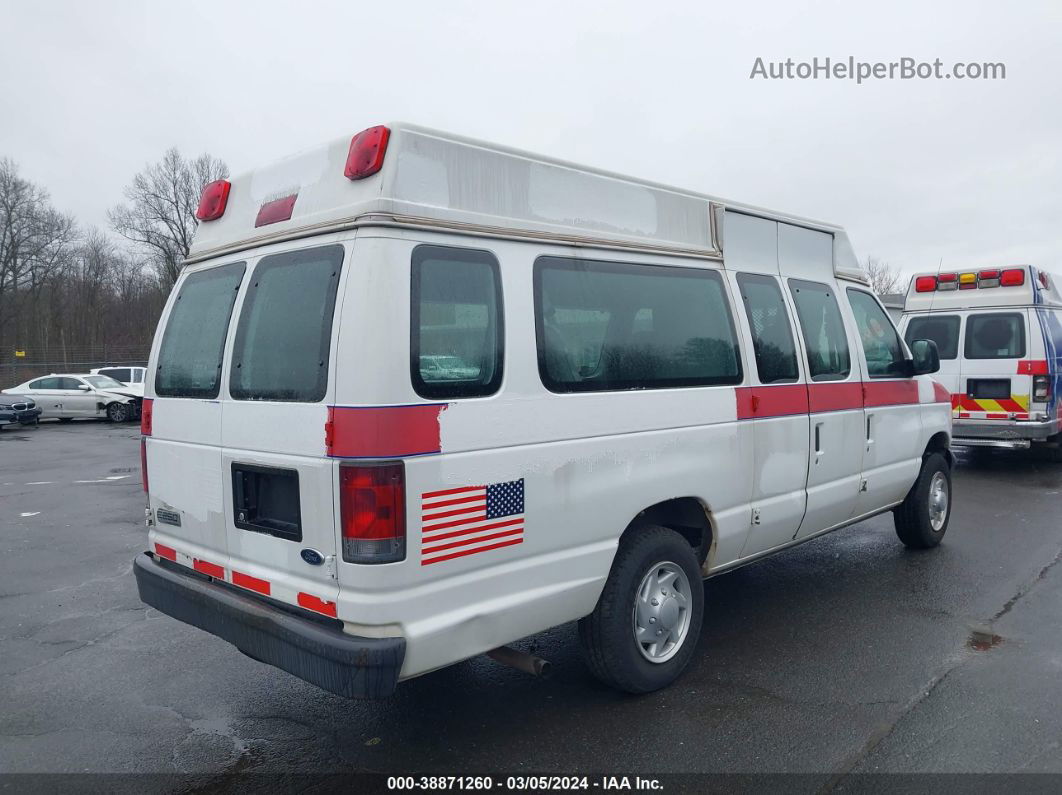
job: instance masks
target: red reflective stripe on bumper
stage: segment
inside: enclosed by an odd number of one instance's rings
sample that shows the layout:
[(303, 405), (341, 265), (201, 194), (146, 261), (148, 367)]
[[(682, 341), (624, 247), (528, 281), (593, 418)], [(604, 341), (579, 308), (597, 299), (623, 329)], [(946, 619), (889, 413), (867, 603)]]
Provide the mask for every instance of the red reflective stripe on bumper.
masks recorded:
[(299, 606), (334, 618), (337, 616), (337, 610), (336, 603), (323, 600), (315, 596), (305, 593), (299, 592), (297, 596), (297, 602)]
[(232, 575), (232, 583), (238, 586), (264, 595), (269, 596), (271, 592), (271, 587), (270, 582), (233, 570)]
[(173, 562), (176, 562), (176, 552), (173, 548), (157, 543), (156, 542), (155, 547), (156, 554), (163, 558), (167, 559)]
[(197, 559), (193, 559), (193, 567), (195, 570), (217, 579), (224, 579), (224, 568), (220, 565)]
[(337, 457), (372, 457), (389, 458), (441, 452), (440, 417), (447, 404), (426, 404), (420, 405), (381, 407), (329, 407), (326, 434), (326, 454)]

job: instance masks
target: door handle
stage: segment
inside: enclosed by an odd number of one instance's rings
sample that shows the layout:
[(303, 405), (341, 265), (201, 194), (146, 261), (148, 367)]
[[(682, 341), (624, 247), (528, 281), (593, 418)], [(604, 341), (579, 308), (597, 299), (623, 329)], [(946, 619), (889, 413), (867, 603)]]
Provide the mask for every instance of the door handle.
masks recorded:
[(872, 434), (872, 424), (873, 414), (867, 414), (866, 419), (866, 439), (869, 444), (873, 444), (874, 440)]
[(823, 452), (821, 444), (821, 431), (823, 423), (815, 423), (814, 435), (815, 452), (817, 456), (822, 454)]

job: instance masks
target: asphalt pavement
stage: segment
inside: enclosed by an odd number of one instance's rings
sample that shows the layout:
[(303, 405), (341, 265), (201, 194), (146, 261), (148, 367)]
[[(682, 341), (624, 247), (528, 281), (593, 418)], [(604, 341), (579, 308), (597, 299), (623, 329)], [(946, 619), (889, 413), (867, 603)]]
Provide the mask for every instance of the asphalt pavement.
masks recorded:
[(207, 784), (233, 772), (265, 773), (278, 785), (308, 774), (372, 771), (392, 773), (813, 773), (810, 789), (844, 788), (849, 775), (867, 773), (1062, 772), (1062, 500), (1062, 466), (1010, 450), (960, 457), (954, 479), (954, 513), (945, 543), (933, 552), (909, 552), (899, 544), (887, 514), (706, 582), (706, 614), (696, 660), (681, 681), (661, 692), (635, 698), (608, 690), (591, 678), (579, 655), (573, 624), (516, 643), (552, 661), (554, 676), (541, 681), (481, 657), (402, 684), (393, 698), (379, 702), (349, 702), (242, 655), (230, 645), (140, 604), (130, 565), (145, 544), (137, 427), (80, 422), (0, 431), (0, 772), (195, 773)]

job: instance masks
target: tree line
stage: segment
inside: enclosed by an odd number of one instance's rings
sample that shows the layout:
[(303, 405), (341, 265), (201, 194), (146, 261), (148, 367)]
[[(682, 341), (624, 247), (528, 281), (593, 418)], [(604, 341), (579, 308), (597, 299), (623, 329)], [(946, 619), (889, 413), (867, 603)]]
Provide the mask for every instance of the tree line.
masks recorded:
[(85, 227), (54, 206), (46, 189), (22, 177), (17, 164), (9, 158), (0, 159), (0, 389), (47, 371), (66, 369), (82, 370), (101, 364), (145, 361), (162, 307), (186, 257), (198, 222), (194, 215), (203, 185), (228, 176), (226, 163), (207, 154), (187, 159), (175, 147), (134, 176), (124, 191), (124, 199), (108, 212), (110, 230)]

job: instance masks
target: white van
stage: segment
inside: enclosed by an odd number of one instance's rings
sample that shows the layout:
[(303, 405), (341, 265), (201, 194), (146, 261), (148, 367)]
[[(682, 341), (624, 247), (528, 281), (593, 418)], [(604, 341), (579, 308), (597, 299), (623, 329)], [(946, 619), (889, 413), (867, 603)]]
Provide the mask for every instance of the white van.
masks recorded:
[(1022, 448), (1041, 445), (1055, 460), (1062, 460), (1059, 443), (1061, 403), (1057, 397), (1062, 366), (1062, 299), (1054, 276), (1033, 266), (1012, 266), (1004, 268), (918, 274), (911, 279), (900, 327), (908, 340), (923, 338), (935, 340), (942, 366), (937, 377), (951, 393), (956, 445)]
[(577, 619), (592, 672), (623, 691), (646, 692), (671, 683), (694, 654), (704, 608), (701, 580), (881, 512), (894, 509), (899, 538), (910, 547), (935, 547), (946, 531), (951, 509), (950, 398), (927, 374), (937, 368), (933, 343), (920, 341), (908, 349), (864, 281), (844, 230), (407, 125), (379, 126), (247, 176), (206, 186), (193, 251), (163, 314), (151, 352), (143, 426), (150, 551), (134, 565), (141, 598), (151, 606), (230, 641), (245, 653), (346, 697), (386, 697), (402, 681), (487, 651), (499, 658), (513, 640)]

